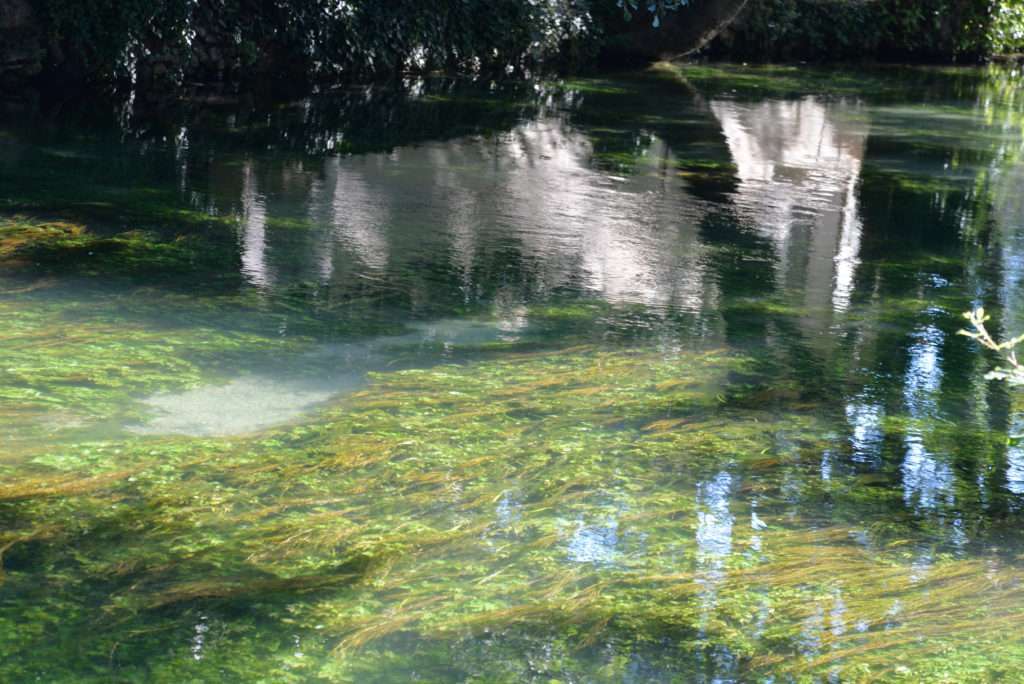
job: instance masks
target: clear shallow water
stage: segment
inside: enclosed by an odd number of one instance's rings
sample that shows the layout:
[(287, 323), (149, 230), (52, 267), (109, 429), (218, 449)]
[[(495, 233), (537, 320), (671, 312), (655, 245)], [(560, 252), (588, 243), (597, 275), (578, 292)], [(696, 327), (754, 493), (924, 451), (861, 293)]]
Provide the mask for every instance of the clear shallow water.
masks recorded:
[(0, 475), (0, 679), (15, 681), (1012, 681), (1023, 679), (1021, 533), (1024, 455), (1014, 438), (1019, 397), (984, 376), (994, 362), (958, 332), (963, 311), (984, 303), (1001, 335), (1023, 331), (1020, 76), (1004, 70), (838, 72), (694, 67), (578, 82), (497, 86), (427, 82), (392, 90), (346, 91), (293, 104), (191, 103), (166, 113), (76, 108), (47, 116), (10, 112), (0, 127)]
[(152, 412), (140, 424), (129, 426), (131, 431), (143, 434), (233, 435), (247, 433), (289, 421), (340, 395), (347, 394), (365, 386), (367, 373), (413, 365), (429, 365), (451, 360), (453, 350), (458, 347), (519, 338), (514, 326), (503, 332), (501, 326), (490, 321), (451, 319), (408, 324), (411, 332), (400, 335), (376, 337), (364, 342), (321, 344), (293, 358), (265, 364), (257, 373), (247, 373), (216, 384), (205, 384), (178, 392), (160, 393), (141, 400)]

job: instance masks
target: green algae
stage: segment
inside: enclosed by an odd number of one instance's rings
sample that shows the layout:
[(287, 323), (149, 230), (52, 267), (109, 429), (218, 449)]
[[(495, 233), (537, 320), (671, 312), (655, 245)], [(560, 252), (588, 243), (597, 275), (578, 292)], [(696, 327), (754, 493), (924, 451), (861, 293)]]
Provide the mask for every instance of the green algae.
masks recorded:
[[(136, 400), (154, 392), (191, 387), (217, 379), (221, 369), (246, 359), (284, 352), (295, 353), (310, 344), (300, 337), (286, 338), (201, 324), (152, 326), (143, 319), (132, 321), (123, 315), (133, 304), (121, 298), (96, 297), (92, 300), (32, 299), (33, 306), (25, 307), (25, 297), (34, 298), (33, 293), (0, 297), (0, 313), (6, 322), (0, 337), (4, 353), (0, 371), (0, 413), (3, 417), (5, 444), (0, 453), (9, 458), (31, 438), (61, 430), (86, 428), (95, 423), (141, 419), (145, 409)], [(160, 292), (150, 292), (148, 306), (159, 306)], [(135, 291), (127, 299), (148, 295)]]
[[(852, 497), (850, 522), (816, 529), (775, 511), (790, 471), (828, 447), (828, 427), (810, 412), (747, 410), (728, 377), (751, 368), (751, 360), (716, 351), (670, 355), (576, 349), (568, 353), (538, 353), (500, 361), (378, 374), (370, 388), (327, 410), (312, 423), (246, 440), (150, 440), (82, 445), (37, 460), (35, 478), (0, 488), (0, 504), (8, 536), (4, 590), (59, 612), (64, 630), (83, 620), (103, 627), (80, 646), (71, 668), (100, 664), (112, 648), (127, 656), (152, 647), (153, 630), (185, 632), (200, 612), (224, 615), (246, 606), (248, 629), (234, 619), (221, 638), (232, 653), (239, 629), (299, 634), (308, 658), (320, 654), (318, 669), (297, 671), (326, 680), (360, 678), (397, 656), (388, 644), (411, 639), (422, 646), (402, 657), (413, 669), (486, 635), (536, 634), (553, 625), (567, 655), (601, 642), (628, 651), (674, 634), (680, 649), (728, 647), (750, 678), (837, 672), (850, 681), (931, 673), (951, 649), (965, 653), (964, 672), (994, 673), (1011, 666), (1020, 646), (989, 653), (983, 667), (972, 656), (994, 624), (1019, 620), (1020, 591), (1013, 567), (990, 568), (986, 585), (976, 584), (977, 562), (941, 557), (917, 580), (900, 551), (907, 537), (864, 547), (852, 540), (860, 529), (872, 536), (872, 513), (843, 489), (831, 488), (829, 497)], [(753, 510), (767, 522), (732, 535), (733, 552), (721, 555), (695, 544), (703, 502), (691, 493), (725, 471), (755, 487), (734, 502), (730, 515), (741, 521)], [(286, 681), (293, 663), (284, 644), (263, 643), (251, 653), (250, 671)], [(798, 657), (809, 619), (840, 601), (850, 634), (824, 629), (814, 650)], [(3, 632), (6, 652), (35, 654), (56, 644), (16, 628), (17, 618)], [(160, 677), (204, 677), (187, 655), (154, 656)], [(615, 541), (609, 548), (573, 549), (582, 531), (613, 525)], [(55, 663), (44, 670), (15, 657), (2, 665), (7, 676), (64, 677)], [(605, 679), (621, 676), (626, 660), (578, 674)], [(45, 587), (27, 589), (40, 564), (50, 569)], [(773, 617), (760, 629), (749, 622), (760, 611)], [(211, 673), (222, 662), (212, 635)], [(775, 653), (793, 652), (791, 658), (764, 656), (767, 642)], [(901, 606), (897, 626), (891, 625), (893, 604)], [(68, 581), (88, 591), (60, 589)]]
[[(178, 279), (195, 277), (196, 273), (207, 274), (211, 285), (237, 283), (237, 277), (219, 275), (218, 270), (223, 264), (224, 245), (189, 232), (181, 225), (173, 236), (162, 236), (155, 232), (129, 229), (102, 235), (87, 224), (64, 221), (46, 221), (19, 215), (0, 219), (0, 263), (8, 278), (29, 274), (44, 283), (47, 277), (128, 278), (138, 282), (158, 282), (165, 285)], [(16, 293), (32, 286), (14, 284), (5, 290)]]

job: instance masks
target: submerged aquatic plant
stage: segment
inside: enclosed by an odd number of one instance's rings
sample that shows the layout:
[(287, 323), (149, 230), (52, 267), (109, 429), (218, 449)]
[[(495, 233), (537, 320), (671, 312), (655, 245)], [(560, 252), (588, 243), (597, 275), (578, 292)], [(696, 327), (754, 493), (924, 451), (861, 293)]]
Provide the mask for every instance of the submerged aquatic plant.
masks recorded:
[[(819, 468), (820, 453), (842, 448), (815, 407), (802, 407), (799, 393), (770, 391), (751, 358), (717, 349), (681, 352), (578, 347), (562, 351), (512, 354), (496, 360), (376, 373), (370, 387), (330, 406), (307, 422), (244, 439), (147, 438), (70, 444), (4, 470), (0, 499), (5, 570), (0, 607), (1, 678), (59, 680), (88, 669), (109, 678), (112, 654), (122, 677), (201, 681), (229, 671), (231, 679), (393, 681), (414, 670), (435, 681), (484, 673), (500, 682), (532, 677), (620, 680), (640, 653), (654, 670), (684, 680), (726, 654), (736, 677), (814, 678), (836, 672), (846, 681), (929, 677), (950, 654), (962, 653), (964, 676), (1006, 666), (1021, 653), (1015, 641), (993, 646), (984, 664), (972, 658), (990, 645), (992, 625), (1021, 625), (1023, 598), (1013, 563), (959, 558), (943, 552), (926, 527), (893, 524), (884, 491), (852, 480), (803, 477)], [(60, 616), (60, 633), (79, 643), (70, 659), (63, 641), (45, 628), (44, 615)], [(820, 500), (834, 509), (827, 520), (807, 515)], [(907, 549), (929, 549), (929, 563), (913, 565)], [(534, 676), (522, 669), (524, 654), (533, 661)]]

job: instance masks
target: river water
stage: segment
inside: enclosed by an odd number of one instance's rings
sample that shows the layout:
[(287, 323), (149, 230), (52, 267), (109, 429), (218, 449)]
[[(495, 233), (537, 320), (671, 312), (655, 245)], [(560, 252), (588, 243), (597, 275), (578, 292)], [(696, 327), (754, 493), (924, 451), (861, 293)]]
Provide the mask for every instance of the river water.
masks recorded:
[(715, 682), (1024, 681), (1024, 446), (1016, 442), (1024, 406), (1012, 386), (985, 377), (1000, 361), (959, 333), (965, 311), (984, 305), (1000, 338), (1024, 333), (1024, 87), (1014, 68), (837, 70), (662, 65), (648, 71), (583, 80), (500, 83), (434, 80), (336, 91), (289, 104), (238, 98), (194, 100), (154, 113), (137, 104), (6, 108), (0, 120), (0, 652), (0, 681), (335, 682)]

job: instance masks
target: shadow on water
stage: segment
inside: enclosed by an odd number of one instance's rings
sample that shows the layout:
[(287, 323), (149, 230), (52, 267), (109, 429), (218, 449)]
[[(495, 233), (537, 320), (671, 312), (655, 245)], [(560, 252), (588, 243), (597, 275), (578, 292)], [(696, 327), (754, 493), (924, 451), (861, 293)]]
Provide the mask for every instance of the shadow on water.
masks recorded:
[(13, 119), (0, 126), (0, 349), (0, 652), (0, 679), (206, 681), (456, 681), (993, 681), (1020, 676), (1024, 619), (1021, 572), (1024, 459), (1016, 438), (1021, 398), (984, 376), (995, 361), (958, 333), (962, 311), (984, 304), (999, 335), (1022, 331), (1020, 163), (1024, 134), (1017, 75), (1006, 70), (880, 70), (858, 75), (832, 70), (661, 65), (650, 72), (574, 82), (491, 84), (428, 81), (326, 94), (295, 103), (188, 103), (158, 116), (123, 108), (97, 117)]

